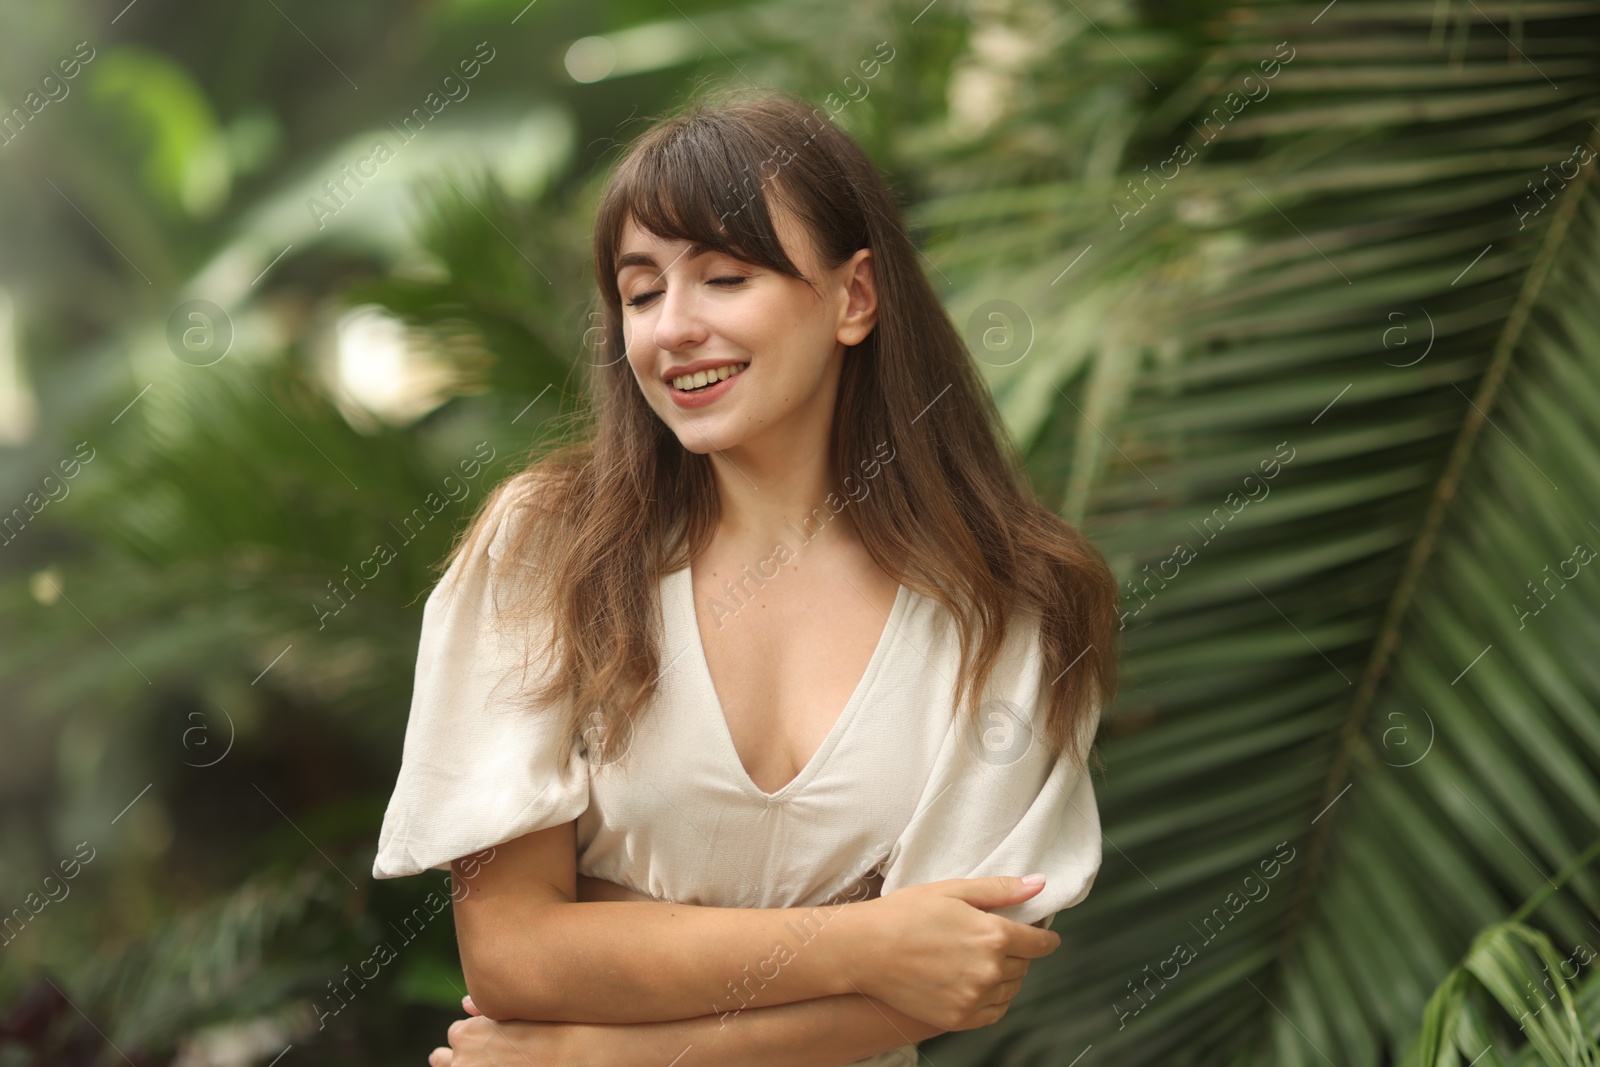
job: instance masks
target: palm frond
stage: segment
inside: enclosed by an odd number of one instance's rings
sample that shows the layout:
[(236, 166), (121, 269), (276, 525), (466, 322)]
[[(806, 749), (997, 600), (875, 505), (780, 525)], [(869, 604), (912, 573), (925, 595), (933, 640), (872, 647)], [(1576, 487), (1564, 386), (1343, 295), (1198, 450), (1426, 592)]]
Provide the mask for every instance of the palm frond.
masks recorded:
[[(1129, 690), (1104, 725), (1106, 865), (1090, 898), (1058, 919), (1064, 949), (1032, 969), (1027, 997), (995, 1029), (939, 1038), (928, 1050), (940, 1062), (1065, 1063), (1086, 1050), (1115, 1063), (1381, 1064), (1404, 1054), (1433, 991), (1473, 940), (1600, 834), (1600, 676), (1591, 664), (1600, 591), (1575, 547), (1600, 545), (1590, 508), (1600, 456), (1600, 200), (1586, 156), (1600, 148), (1600, 14), (1593, 4), (1366, 4), (1343, 1), (1326, 9), (1280, 3), (1221, 8), (1212, 56), (1148, 115), (1116, 179), (953, 193), (924, 207), (941, 225), (942, 266), (966, 279), (995, 268), (994, 248), (1051, 249), (1005, 267), (951, 301), (970, 307), (1004, 290), (1033, 321), (1036, 356), (992, 370), (996, 391), (1047, 492), (1085, 524), (1123, 577)], [(1600, 885), (1586, 869), (1546, 905), (1545, 926), (1567, 945), (1583, 937)], [(1195, 158), (1145, 183), (1176, 142), (1193, 145)], [(1279, 57), (1268, 95), (1260, 61)], [(1528, 185), (1560, 170), (1540, 197)], [(1040, 210), (1061, 189), (1060, 211)]]
[[(1509, 1019), (1527, 1036), (1527, 1048), (1540, 1062), (1555, 1067), (1591, 1067), (1600, 1061), (1600, 1047), (1593, 1036), (1599, 1022), (1593, 1001), (1582, 1004), (1563, 971), (1565, 961), (1545, 934), (1521, 923), (1506, 922), (1491, 925), (1479, 934), (1462, 964), (1451, 972), (1429, 1000), (1416, 1046), (1405, 1061), (1406, 1067), (1457, 1067), (1467, 1057), (1482, 1058), (1509, 1042), (1495, 1039), (1483, 994), (1488, 994)], [(1593, 975), (1585, 984), (1595, 986)]]

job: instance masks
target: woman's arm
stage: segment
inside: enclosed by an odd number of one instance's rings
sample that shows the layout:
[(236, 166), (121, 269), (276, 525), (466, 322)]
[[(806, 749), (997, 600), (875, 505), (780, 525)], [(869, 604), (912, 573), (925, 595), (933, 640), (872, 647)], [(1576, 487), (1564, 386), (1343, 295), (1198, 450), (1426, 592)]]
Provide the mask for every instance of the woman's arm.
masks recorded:
[(563, 1067), (657, 1067), (676, 1062), (688, 1067), (746, 1067), (755, 1062), (767, 1067), (838, 1067), (946, 1032), (905, 1015), (877, 999), (852, 993), (763, 1008), (751, 1008), (724, 1018), (713, 1016), (664, 1022), (627, 1024), (533, 1023), (475, 1018), (458, 1021), (450, 1029), (451, 1050), (437, 1049), (429, 1061), (431, 1067), (460, 1067), (478, 1064), (562, 1063)]
[(624, 900), (578, 901), (575, 824), (568, 822), (496, 846), (491, 860), (475, 863), (468, 878), (457, 860), (454, 878), (455, 920), (464, 973), (473, 1002), (490, 1018), (603, 1023), (629, 1023), (713, 1016), (755, 1004), (771, 1006), (851, 992), (846, 976), (854, 972), (850, 948), (835, 925), (845, 905), (818, 908), (738, 909)]
[(763, 1008), (751, 1008), (721, 1019), (714, 1016), (668, 1022), (603, 1026), (579, 1025), (568, 1038), (578, 1064), (666, 1064), (692, 1044), (682, 1063), (694, 1067), (746, 1067), (757, 1062), (765, 1067), (829, 1067), (852, 1063), (885, 1051), (920, 1042), (945, 1031), (904, 1014), (873, 998), (852, 993)]
[[(963, 1029), (993, 1021), (974, 1015), (1025, 974), (1028, 960), (1049, 954), (1060, 944), (1059, 935), (983, 913), (986, 909), (1029, 899), (1043, 886), (1011, 878), (959, 879), (904, 888), (888, 897), (830, 906), (779, 909), (707, 907), (624, 900), (579, 901), (574, 824), (568, 822), (496, 846), (490, 859), (465, 858), (454, 865), (455, 922), (467, 988), (480, 1011), (494, 1019), (633, 1024), (687, 1019), (855, 993), (872, 996), (941, 1029)], [(590, 889), (610, 884), (587, 879)]]
[(594, 878), (579, 874), (576, 880), (577, 901), (582, 902), (605, 901), (622, 901), (629, 900), (645, 902), (652, 902), (654, 898), (621, 885), (607, 880)]

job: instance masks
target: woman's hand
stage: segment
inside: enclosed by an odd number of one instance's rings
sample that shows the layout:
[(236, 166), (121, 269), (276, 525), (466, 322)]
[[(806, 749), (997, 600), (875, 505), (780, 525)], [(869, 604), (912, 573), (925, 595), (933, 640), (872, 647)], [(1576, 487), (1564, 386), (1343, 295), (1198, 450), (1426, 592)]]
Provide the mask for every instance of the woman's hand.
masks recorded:
[(1016, 877), (951, 879), (902, 888), (887, 895), (855, 904), (854, 924), (866, 969), (857, 982), (860, 992), (874, 996), (906, 1014), (947, 1031), (979, 1028), (1000, 1020), (1019, 989), (1032, 959), (1051, 954), (1060, 944), (1059, 934), (986, 913), (986, 909), (1021, 902), (1034, 896), (1044, 884), (1028, 885)]
[(574, 1058), (568, 1031), (576, 1028), (569, 1024), (515, 1020), (495, 1021), (483, 1017), (468, 996), (464, 996), (461, 1004), (470, 1016), (452, 1023), (448, 1031), (449, 1047), (435, 1048), (428, 1058), (429, 1067), (526, 1067), (530, 1064), (574, 1067), (582, 1062)]

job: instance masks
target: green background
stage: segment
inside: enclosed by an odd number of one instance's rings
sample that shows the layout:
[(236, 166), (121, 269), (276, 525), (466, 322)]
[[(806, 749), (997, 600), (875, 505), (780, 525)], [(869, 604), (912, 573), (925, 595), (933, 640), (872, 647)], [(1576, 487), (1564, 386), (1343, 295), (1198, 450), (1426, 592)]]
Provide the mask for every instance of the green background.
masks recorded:
[[(1600, 784), (1600, 312), (1600, 5), (1576, 0), (1339, 0), (1306, 4), (1009, 0), (758, 4), (244, 0), (236, 4), (0, 0), (0, 910), (15, 917), (0, 951), (0, 1064), (416, 1064), (441, 1040), (462, 986), (447, 918), (398, 934), (435, 882), (369, 878), (378, 826), (398, 762), (423, 600), (452, 537), (487, 489), (526, 460), (573, 410), (593, 280), (586, 239), (608, 166), (654, 115), (708, 85), (784, 87), (832, 111), (891, 181), (926, 270), (989, 380), (1042, 500), (1091, 533), (1123, 579), (1125, 692), (1102, 721), (1104, 864), (1090, 897), (1057, 918), (1063, 949), (1037, 964), (1003, 1022), (924, 1044), (937, 1064), (1188, 1064), (1595, 1063)], [(389, 940), (399, 952), (335, 1017), (327, 987)], [(379, 542), (395, 552), (335, 615), (327, 586), (371, 562)]]

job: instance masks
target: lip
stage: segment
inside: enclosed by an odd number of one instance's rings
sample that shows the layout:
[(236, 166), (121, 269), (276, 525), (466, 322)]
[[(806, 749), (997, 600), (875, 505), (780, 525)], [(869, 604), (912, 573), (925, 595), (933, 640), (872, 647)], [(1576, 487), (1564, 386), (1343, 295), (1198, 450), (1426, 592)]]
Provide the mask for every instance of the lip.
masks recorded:
[[(673, 401), (679, 408), (689, 409), (703, 407), (714, 402), (731, 390), (735, 383), (750, 372), (747, 366), (746, 370), (722, 380), (714, 385), (708, 386), (694, 392), (686, 393), (672, 386), (669, 379), (667, 387)], [(728, 364), (714, 364), (719, 366)]]

